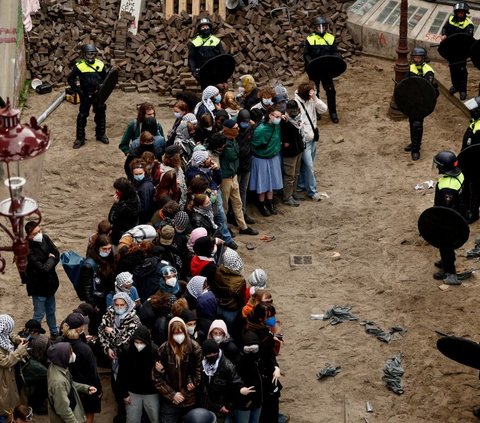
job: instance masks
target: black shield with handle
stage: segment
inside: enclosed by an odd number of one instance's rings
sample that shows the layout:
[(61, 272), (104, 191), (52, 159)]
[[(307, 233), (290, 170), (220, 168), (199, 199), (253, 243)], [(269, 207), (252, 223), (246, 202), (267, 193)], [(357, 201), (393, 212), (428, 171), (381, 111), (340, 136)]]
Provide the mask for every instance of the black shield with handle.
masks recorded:
[(416, 76), (411, 76), (400, 81), (396, 86), (394, 92), (394, 99), (399, 110), (408, 117), (413, 119), (420, 120), (424, 118), (433, 112), (435, 108), (437, 99), (437, 92), (431, 83), (422, 77)]
[(97, 106), (103, 106), (106, 102), (118, 83), (118, 75), (119, 77), (118, 68), (112, 67), (107, 74), (106, 78), (100, 86), (98, 91), (95, 97), (95, 102)]
[(325, 79), (331, 79), (341, 75), (346, 71), (347, 65), (344, 59), (339, 55), (324, 55), (316, 58), (310, 61), (306, 67), (306, 71), (308, 75), (310, 80), (315, 81)]
[(231, 77), (235, 70), (235, 59), (232, 55), (228, 54), (223, 54), (214, 57), (205, 62), (199, 71), (199, 79), (203, 88), (203, 86), (214, 85), (226, 82)]
[(464, 33), (457, 33), (451, 35), (442, 41), (438, 47), (438, 51), (440, 55), (450, 63), (466, 61), (465, 60), (470, 57), (470, 51), (473, 44), (476, 40), (471, 35)]
[(480, 345), (474, 341), (464, 338), (452, 336), (446, 336), (437, 340), (437, 349), (445, 356), (461, 364), (480, 370)]

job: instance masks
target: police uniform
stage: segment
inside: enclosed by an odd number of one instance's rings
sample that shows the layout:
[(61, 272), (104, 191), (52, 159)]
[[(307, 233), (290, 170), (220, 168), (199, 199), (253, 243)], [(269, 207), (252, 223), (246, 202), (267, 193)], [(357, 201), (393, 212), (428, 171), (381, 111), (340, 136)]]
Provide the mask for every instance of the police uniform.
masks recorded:
[[(412, 154), (412, 158), (415, 160), (419, 158), (419, 155), (423, 133), (423, 123), (424, 119), (417, 119), (409, 118), (410, 130), (410, 134), (411, 144), (405, 149), (408, 151), (410, 150)], [(435, 86), (434, 79), (434, 71), (432, 67), (427, 63), (423, 62), (422, 64), (418, 65), (414, 63), (410, 64), (409, 73), (408, 71), (407, 77), (417, 76), (418, 77), (422, 77), (433, 85), (437, 91), (437, 97), (438, 95), (438, 90)]]
[[(467, 222), (472, 223), (479, 219), (480, 197), (480, 181), (467, 179), (465, 182), (464, 193)], [(462, 151), (471, 145), (480, 144), (480, 116), (474, 115), (464, 135), (462, 145)]]
[[(107, 74), (104, 63), (97, 58), (92, 65), (84, 59), (77, 61), (67, 79), (68, 82), (72, 89), (80, 93), (80, 100), (79, 113), (77, 117), (76, 134), (76, 140), (85, 142), (85, 129), (91, 106), (95, 114), (94, 120), (96, 125), (95, 130), (95, 135), (97, 140), (108, 143), (108, 139), (105, 135), (106, 129), (106, 105), (97, 106), (95, 100), (96, 94), (100, 86), (105, 79)], [(79, 88), (76, 82), (78, 77), (80, 84)]]
[(199, 80), (198, 71), (206, 62), (214, 57), (225, 54), (222, 44), (220, 39), (214, 35), (211, 34), (206, 37), (199, 35), (189, 42), (188, 48), (189, 52), (188, 57), (189, 68), (194, 76), (200, 83), (202, 90), (211, 85), (210, 81), (207, 77), (201, 80)]
[[(307, 36), (304, 48), (304, 53), (305, 69), (312, 60), (325, 55), (338, 55), (338, 51), (335, 42), (335, 37), (331, 34), (327, 32), (322, 35), (315, 32)], [(321, 83), (326, 93), (328, 109), (332, 120), (337, 119), (336, 102), (336, 93), (334, 83), (332, 78), (322, 78), (324, 79), (314, 80), (318, 94), (319, 90), (319, 84)]]
[[(463, 198), (464, 176), (458, 168), (458, 174), (454, 176), (443, 174), (438, 179), (435, 190), (434, 206), (441, 206), (451, 208), (457, 211), (463, 216), (465, 216), (465, 211)], [(445, 273), (456, 275), (455, 260), (455, 250), (452, 248), (440, 248), (441, 267)], [(439, 272), (440, 276), (443, 272)]]
[[(449, 63), (450, 72), (452, 85), (451, 94), (457, 91), (460, 92), (463, 99), (467, 91), (467, 79), (468, 77), (467, 64), (466, 60), (461, 62)], [(444, 25), (442, 29), (442, 35), (448, 36), (459, 33), (464, 33), (473, 36), (474, 30), (474, 25), (470, 18), (466, 17), (463, 21), (459, 21), (455, 15), (451, 15), (448, 20)]]

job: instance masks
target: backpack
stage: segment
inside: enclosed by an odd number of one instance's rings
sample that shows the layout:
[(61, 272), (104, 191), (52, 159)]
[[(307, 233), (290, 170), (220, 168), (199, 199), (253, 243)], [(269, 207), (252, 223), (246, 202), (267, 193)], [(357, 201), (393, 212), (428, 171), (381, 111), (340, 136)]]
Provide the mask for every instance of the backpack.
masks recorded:
[(75, 289), (78, 296), (78, 283), (81, 269), (84, 264), (89, 264), (93, 269), (94, 273), (96, 273), (98, 266), (96, 262), (90, 257), (86, 258), (82, 257), (76, 251), (70, 250), (65, 252), (60, 255), (60, 260), (64, 270)]

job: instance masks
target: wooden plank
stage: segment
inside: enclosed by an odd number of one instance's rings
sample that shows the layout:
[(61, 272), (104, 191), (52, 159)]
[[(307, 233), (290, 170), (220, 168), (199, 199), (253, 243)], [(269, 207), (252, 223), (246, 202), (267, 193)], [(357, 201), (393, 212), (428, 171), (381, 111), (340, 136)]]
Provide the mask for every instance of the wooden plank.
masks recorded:
[(224, 21), (226, 17), (226, 4), (225, 0), (218, 0), (218, 4), (219, 8), (218, 13), (221, 17)]
[(198, 16), (200, 12), (200, 0), (192, 0), (192, 16)]
[(166, 19), (168, 19), (172, 17), (174, 13), (174, 0), (164, 0), (165, 2), (165, 15)]
[(179, 8), (178, 13), (186, 12), (187, 10), (187, 0), (179, 0)]
[(209, 13), (213, 15), (214, 11), (214, 1), (212, 0), (206, 0), (206, 9)]

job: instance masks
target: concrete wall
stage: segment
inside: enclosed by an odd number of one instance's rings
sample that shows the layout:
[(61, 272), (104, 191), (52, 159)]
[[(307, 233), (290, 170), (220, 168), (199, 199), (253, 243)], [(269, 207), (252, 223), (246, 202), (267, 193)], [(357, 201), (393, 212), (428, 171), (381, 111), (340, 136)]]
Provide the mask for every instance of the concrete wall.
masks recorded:
[(26, 71), (25, 48), (23, 33), (23, 26), (21, 14), (20, 0), (0, 0), (0, 56), (3, 60), (0, 60), (0, 96), (5, 99), (9, 97), (13, 105), (18, 105), (20, 91), (22, 89)]
[[(397, 56), (396, 50), (399, 34), (399, 28), (400, 0), (358, 0), (348, 9), (348, 25), (356, 42), (362, 43), (363, 52), (395, 60)], [(440, 35), (443, 25), (452, 12), (452, 6), (437, 4), (419, 0), (409, 0), (408, 17), (409, 26), (408, 33), (408, 44), (410, 49), (418, 45), (426, 47), (430, 58), (434, 60), (443, 60), (438, 54), (436, 47), (440, 41)], [(480, 10), (471, 10), (470, 18), (474, 21), (476, 31), (474, 35), (478, 40), (480, 34)]]

